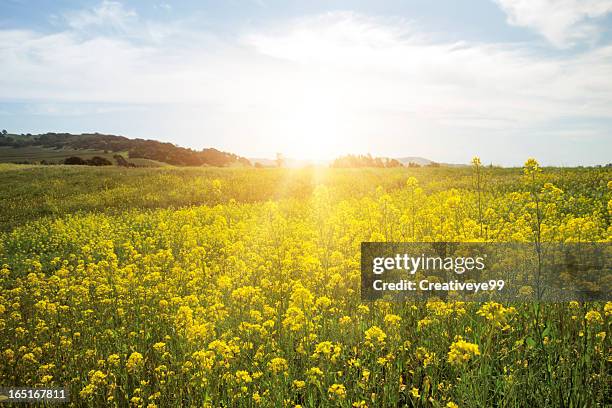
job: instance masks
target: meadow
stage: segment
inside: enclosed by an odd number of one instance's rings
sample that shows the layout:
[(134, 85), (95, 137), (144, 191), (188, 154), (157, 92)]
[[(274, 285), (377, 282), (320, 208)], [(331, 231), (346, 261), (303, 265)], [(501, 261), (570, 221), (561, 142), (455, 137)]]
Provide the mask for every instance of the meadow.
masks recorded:
[(612, 302), (531, 303), (407, 302), (362, 302), (360, 295), (360, 243), (368, 241), (612, 242), (612, 168), (542, 168), (532, 159), (523, 168), (507, 169), (482, 166), (478, 160), (471, 167), (445, 168), (349, 169), (143, 168), (0, 165), (0, 383), (27, 386), (67, 385), (73, 406), (194, 407), (590, 407), (612, 405), (611, 342)]
[(0, 163), (29, 162), (34, 161), (39, 162), (43, 160), (48, 162), (61, 163), (65, 159), (72, 156), (78, 156), (86, 159), (90, 159), (95, 156), (103, 157), (114, 162), (112, 153), (105, 152), (101, 150), (87, 149), (56, 149), (37, 146), (20, 147), (0, 146)]

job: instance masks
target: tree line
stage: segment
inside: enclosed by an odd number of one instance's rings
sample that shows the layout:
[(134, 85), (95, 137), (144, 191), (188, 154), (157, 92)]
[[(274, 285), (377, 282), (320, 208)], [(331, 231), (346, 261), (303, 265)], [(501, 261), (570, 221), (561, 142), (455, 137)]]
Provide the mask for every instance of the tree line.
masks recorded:
[(212, 148), (207, 148), (199, 151), (177, 146), (171, 143), (140, 139), (130, 139), (124, 136), (108, 135), (96, 133), (90, 134), (50, 133), (35, 135), (10, 135), (3, 131), (0, 135), (0, 146), (10, 146), (15, 148), (33, 146), (58, 149), (73, 149), (78, 150), (85, 149), (109, 152), (127, 152), (129, 158), (141, 158), (153, 160), (179, 166), (217, 166), (221, 167), (236, 164), (251, 166), (250, 161), (244, 157)]
[[(404, 164), (396, 159), (377, 157), (373, 157), (369, 154), (365, 155), (347, 155), (336, 158), (330, 165), (330, 167), (337, 168), (361, 168), (365, 167), (388, 168), (392, 168), (405, 167)], [(411, 162), (406, 165), (408, 167), (422, 167), (419, 164)], [(438, 167), (441, 165), (433, 162), (427, 165), (429, 167)]]

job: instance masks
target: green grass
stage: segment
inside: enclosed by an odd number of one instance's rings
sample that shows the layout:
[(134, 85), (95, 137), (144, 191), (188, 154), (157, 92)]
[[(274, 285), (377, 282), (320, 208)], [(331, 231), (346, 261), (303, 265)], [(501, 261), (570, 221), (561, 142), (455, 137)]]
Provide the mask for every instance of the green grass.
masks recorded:
[(67, 157), (77, 156), (86, 159), (90, 159), (95, 156), (103, 157), (109, 160), (111, 163), (116, 164), (115, 155), (119, 154), (123, 156), (130, 162), (139, 167), (166, 167), (170, 165), (163, 162), (150, 159), (140, 158), (129, 158), (127, 152), (105, 152), (101, 150), (85, 149), (62, 149), (48, 148), (40, 146), (32, 146), (15, 148), (7, 146), (0, 146), (0, 163), (21, 163), (28, 162), (32, 164), (40, 164), (43, 160), (48, 163), (57, 164), (62, 164)]
[[(8, 231), (21, 224), (43, 217), (53, 217), (80, 212), (119, 212), (131, 209), (176, 208), (197, 205), (216, 205), (234, 200), (238, 202), (253, 202), (310, 196), (318, 183), (327, 186), (335, 197), (358, 197), (375, 193), (372, 186), (380, 186), (388, 190), (403, 188), (407, 177), (414, 176), (421, 181), (425, 192), (442, 191), (451, 188), (472, 188), (474, 180), (470, 168), (334, 169), (330, 171), (315, 168), (305, 169), (261, 169), (194, 167), (127, 168), (119, 167), (17, 165), (0, 163), (0, 231)], [(606, 191), (606, 181), (611, 179), (612, 169), (586, 169), (548, 169), (544, 177), (564, 190), (587, 196), (596, 195), (603, 212), (607, 204), (606, 198), (593, 192)], [(513, 191), (521, 184), (521, 169), (485, 169), (484, 189), (493, 188), (499, 191)], [(219, 190), (213, 186), (216, 179), (222, 184)], [(577, 205), (578, 215), (584, 215), (581, 211)]]
[(73, 156), (77, 156), (85, 159), (89, 159), (95, 156), (103, 157), (115, 164), (113, 156), (118, 153), (112, 152), (108, 153), (98, 150), (55, 149), (36, 146), (20, 147), (16, 148), (5, 146), (0, 146), (0, 163), (11, 163), (24, 162), (39, 163), (43, 160), (54, 163), (61, 163), (67, 158)]
[(128, 161), (140, 167), (167, 167), (172, 165), (167, 164), (167, 163), (150, 159), (142, 158), (127, 158)]
[[(48, 216), (52, 217), (74, 212), (117, 212), (133, 209), (180, 207), (204, 204), (211, 205), (227, 202), (232, 199), (241, 202), (263, 201), (286, 197), (301, 197), (312, 192), (316, 182), (325, 182), (342, 189), (342, 194), (365, 194), (369, 189), (364, 180), (386, 186), (401, 186), (403, 175), (401, 171), (382, 173), (373, 169), (360, 171), (360, 180), (350, 184), (355, 172), (351, 170), (338, 170), (324, 180), (318, 180), (314, 170), (256, 169), (200, 167), (127, 168), (115, 166), (99, 167), (58, 165), (54, 166), (0, 164), (0, 183), (4, 188), (0, 189), (0, 231), (5, 231), (29, 221)], [(220, 180), (221, 190), (216, 189), (213, 184), (214, 180)]]

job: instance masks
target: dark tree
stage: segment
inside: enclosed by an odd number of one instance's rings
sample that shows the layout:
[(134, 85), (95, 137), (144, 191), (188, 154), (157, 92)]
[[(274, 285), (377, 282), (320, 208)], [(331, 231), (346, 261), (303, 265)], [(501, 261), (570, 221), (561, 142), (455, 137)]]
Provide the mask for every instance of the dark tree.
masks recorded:
[(113, 156), (117, 163), (117, 165), (124, 167), (135, 167), (135, 165), (134, 164), (129, 162), (121, 155), (117, 155), (119, 154)]
[(87, 165), (98, 166), (108, 166), (113, 164), (110, 161), (105, 158), (97, 156), (95, 156), (85, 162)]
[(369, 154), (365, 155), (349, 155), (340, 157), (334, 160), (330, 167), (341, 168), (360, 168), (367, 167), (388, 168), (403, 167), (402, 163), (395, 159), (375, 157), (374, 158)]
[(118, 154), (127, 151), (130, 158), (141, 158), (159, 161), (178, 166), (200, 166), (204, 165), (221, 167), (236, 164), (248, 167), (252, 164), (244, 157), (210, 148), (199, 151), (177, 146), (171, 143), (165, 143), (153, 140), (135, 139), (129, 139), (122, 136), (108, 135), (96, 133), (75, 135), (67, 133), (46, 133), (25, 138), (18, 137), (14, 139), (8, 136), (0, 138), (0, 145), (16, 147), (37, 146), (56, 149), (95, 150)]
[(86, 163), (86, 161), (81, 158), (77, 156), (73, 156), (69, 157), (64, 160), (64, 164), (69, 165), (85, 165)]

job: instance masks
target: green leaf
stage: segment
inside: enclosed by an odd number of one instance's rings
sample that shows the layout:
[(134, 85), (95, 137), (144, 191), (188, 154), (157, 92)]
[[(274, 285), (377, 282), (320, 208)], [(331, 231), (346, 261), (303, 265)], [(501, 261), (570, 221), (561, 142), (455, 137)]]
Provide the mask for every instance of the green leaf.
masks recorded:
[(534, 339), (530, 337), (529, 336), (526, 340), (527, 345), (531, 348), (535, 347), (536, 343)]

